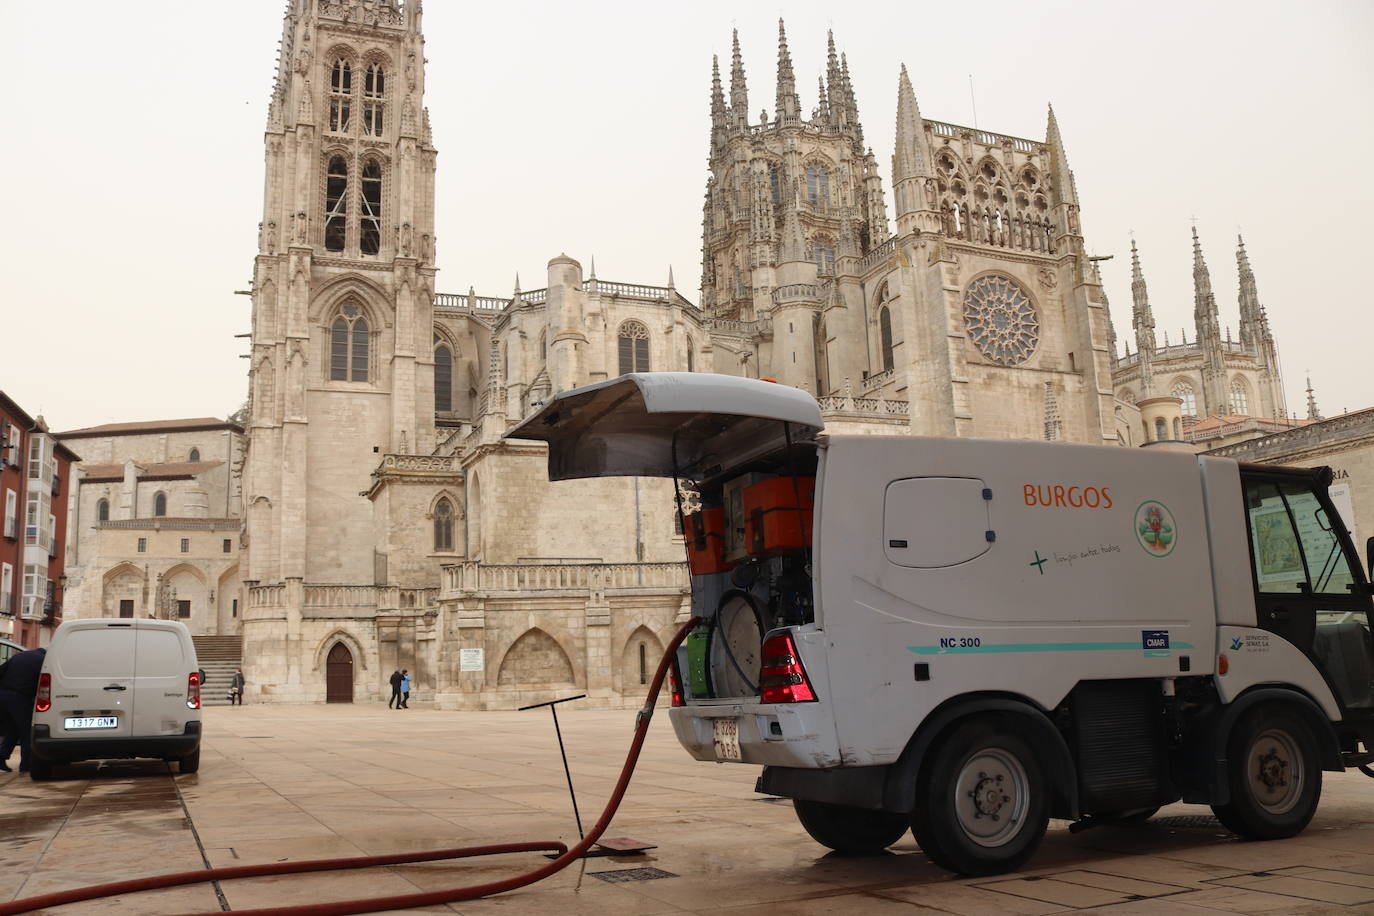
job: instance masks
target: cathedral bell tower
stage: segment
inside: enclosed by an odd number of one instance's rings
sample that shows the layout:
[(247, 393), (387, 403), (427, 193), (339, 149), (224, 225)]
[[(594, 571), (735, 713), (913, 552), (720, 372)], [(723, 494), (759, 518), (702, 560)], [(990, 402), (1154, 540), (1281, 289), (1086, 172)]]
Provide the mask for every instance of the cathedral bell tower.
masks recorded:
[[(434, 181), (436, 155), (424, 106), (424, 44), (419, 0), (288, 0), (265, 138), (265, 193), (253, 287), (249, 447), (243, 474), (248, 538), (242, 577), (250, 584), (285, 586), (289, 640), (293, 607), (298, 628), (303, 582), (373, 585), (376, 579), (370, 503), (362, 496), (372, 471), (386, 454), (429, 453), (434, 439), (433, 381)], [(285, 656), (295, 666), (303, 654), (288, 647)]]

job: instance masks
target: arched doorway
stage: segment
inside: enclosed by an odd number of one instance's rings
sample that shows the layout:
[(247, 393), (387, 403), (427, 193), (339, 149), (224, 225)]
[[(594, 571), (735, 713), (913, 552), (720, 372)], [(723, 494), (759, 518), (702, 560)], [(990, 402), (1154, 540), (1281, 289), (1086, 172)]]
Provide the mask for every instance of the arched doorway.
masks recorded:
[(354, 679), (352, 654), (342, 642), (338, 642), (330, 650), (327, 657), (326, 668), (327, 687), (326, 698), (327, 703), (353, 703), (353, 687)]

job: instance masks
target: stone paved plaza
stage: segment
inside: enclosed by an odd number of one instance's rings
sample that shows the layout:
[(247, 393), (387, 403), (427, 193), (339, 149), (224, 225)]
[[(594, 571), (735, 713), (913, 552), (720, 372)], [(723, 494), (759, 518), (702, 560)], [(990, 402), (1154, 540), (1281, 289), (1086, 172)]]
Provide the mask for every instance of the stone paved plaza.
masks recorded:
[[(1374, 783), (1357, 772), (1327, 775), (1322, 805), (1312, 826), (1295, 840), (1243, 843), (1218, 826), (1205, 807), (1174, 805), (1140, 828), (1103, 827), (1071, 836), (1064, 822), (1054, 822), (1039, 855), (1019, 874), (970, 880), (956, 878), (929, 863), (909, 836), (881, 858), (843, 858), (826, 852), (802, 832), (789, 803), (753, 793), (756, 768), (693, 762), (676, 746), (665, 710), (659, 710), (628, 798), (607, 835), (638, 838), (659, 847), (642, 857), (590, 858), (535, 886), (482, 901), (430, 908), (424, 912), (593, 914), (597, 916), (691, 912), (830, 914), (919, 912), (1045, 914), (1092, 908), (1118, 913), (1311, 913), (1374, 912)], [(199, 774), (171, 777), (161, 763), (71, 767), (51, 784), (0, 775), (0, 900), (146, 874), (218, 866), (534, 839), (578, 839), (549, 712), (448, 712), (418, 707), (397, 713), (377, 704), (216, 708), (205, 711), (206, 737)], [(220, 888), (229, 909), (408, 893), (494, 880), (545, 862), (534, 853), (470, 861), (226, 882)], [(584, 823), (593, 823), (616, 775), (632, 730), (634, 711), (565, 709), (560, 715)], [(49, 912), (145, 914), (221, 910), (213, 886), (203, 885), (57, 909)], [(608, 881), (605, 874), (647, 867), (669, 874), (644, 880)]]

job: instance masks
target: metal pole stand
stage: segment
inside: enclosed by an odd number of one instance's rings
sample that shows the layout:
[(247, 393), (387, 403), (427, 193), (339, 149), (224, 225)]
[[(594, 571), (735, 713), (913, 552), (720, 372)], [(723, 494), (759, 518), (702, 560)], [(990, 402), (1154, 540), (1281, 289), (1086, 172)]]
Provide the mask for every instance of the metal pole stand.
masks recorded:
[[(557, 705), (575, 700), (586, 698), (584, 694), (521, 707), (516, 711), (524, 711), (547, 706), (551, 711), (580, 840), (585, 836), (576, 799), (572, 778), (557, 713)], [(656, 848), (654, 844), (648, 844), (625, 837), (603, 838), (581, 856), (585, 858), (619, 855), (641, 855), (646, 850)], [(548, 855), (547, 858), (557, 858), (557, 855)]]

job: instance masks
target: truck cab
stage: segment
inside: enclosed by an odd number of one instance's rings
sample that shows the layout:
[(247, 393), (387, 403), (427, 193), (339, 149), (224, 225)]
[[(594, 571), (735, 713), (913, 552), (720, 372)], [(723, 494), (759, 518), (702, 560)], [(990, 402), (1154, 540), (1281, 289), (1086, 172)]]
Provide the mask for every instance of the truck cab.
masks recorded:
[(1050, 817), (1092, 823), (1138, 819), (1175, 800), (1209, 804), (1228, 828), (1251, 839), (1290, 836), (1307, 826), (1320, 796), (1321, 772), (1374, 761), (1374, 663), (1369, 582), (1326, 492), (1330, 471), (1266, 467), (1177, 452), (1027, 441), (827, 435), (815, 400), (803, 392), (765, 381), (692, 373), (633, 374), (560, 394), (509, 436), (548, 442), (551, 479), (638, 474), (675, 479), (698, 628), (677, 652), (671, 717), (678, 740), (695, 759), (761, 765), (758, 791), (793, 799), (801, 823), (820, 844), (848, 852), (880, 851), (910, 829), (930, 859), (962, 874), (990, 874), (1014, 869), (1034, 854)]

